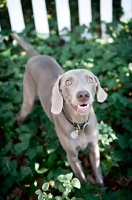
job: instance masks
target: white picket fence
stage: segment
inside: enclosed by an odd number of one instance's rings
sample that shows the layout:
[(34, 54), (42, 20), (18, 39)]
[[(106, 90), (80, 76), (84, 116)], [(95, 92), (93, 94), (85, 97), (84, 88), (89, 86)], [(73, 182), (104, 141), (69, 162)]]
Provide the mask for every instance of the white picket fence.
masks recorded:
[[(36, 32), (47, 35), (48, 37), (50, 34), (49, 25), (47, 15), (46, 3), (45, 0), (31, 0), (32, 4), (33, 13)], [(25, 29), (25, 25), (22, 8), (20, 0), (7, 0), (7, 4), (9, 15), (11, 26), (12, 31), (14, 31), (18, 33), (23, 31)], [(70, 11), (71, 13), (69, 5), (70, 1), (71, 0), (55, 0), (57, 19), (58, 30), (60, 35), (64, 34), (64, 33), (63, 29), (66, 28), (70, 31), (71, 30), (71, 26)], [(84, 25), (83, 24), (90, 28), (90, 24), (92, 21), (92, 14), (91, 0), (78, 0), (78, 11), (74, 11), (74, 12), (78, 12), (79, 18), (79, 24), (82, 25)], [(108, 23), (112, 22), (112, 0), (100, 0), (100, 18), (102, 22), (102, 36), (105, 37), (105, 26), (103, 22)], [(132, 0), (121, 0), (121, 5), (123, 9), (124, 13), (123, 17), (122, 15), (122, 20), (127, 20), (131, 18), (132, 18)], [(91, 37), (88, 33), (86, 37)]]

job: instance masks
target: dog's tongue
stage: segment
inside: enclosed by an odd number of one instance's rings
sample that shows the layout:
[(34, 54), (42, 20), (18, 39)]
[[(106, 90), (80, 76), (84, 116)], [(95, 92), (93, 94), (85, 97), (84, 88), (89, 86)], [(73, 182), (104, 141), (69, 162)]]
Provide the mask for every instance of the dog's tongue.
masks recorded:
[(83, 106), (79, 105), (78, 106), (77, 111), (83, 113), (87, 113), (89, 110), (89, 104), (88, 104), (84, 106), (82, 105)]

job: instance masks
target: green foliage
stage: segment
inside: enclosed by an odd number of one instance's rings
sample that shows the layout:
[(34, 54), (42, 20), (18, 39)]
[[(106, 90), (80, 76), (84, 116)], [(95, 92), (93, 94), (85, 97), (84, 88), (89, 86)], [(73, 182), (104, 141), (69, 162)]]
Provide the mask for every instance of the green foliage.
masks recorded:
[[(80, 187), (79, 183), (76, 178), (72, 177), (71, 170), (68, 164), (65, 153), (58, 140), (53, 126), (41, 108), (38, 98), (32, 113), (27, 118), (24, 125), (18, 127), (16, 121), (16, 114), (19, 110), (22, 102), (22, 81), (26, 62), (28, 59), (28, 55), (24, 55), (22, 48), (18, 45), (14, 45), (7, 35), (3, 36), (5, 40), (0, 47), (0, 106), (0, 176), (1, 180), (0, 185), (0, 199), (6, 199), (17, 188), (22, 190), (21, 198), (17, 192), (13, 198), (26, 199), (37, 191), (37, 194), (41, 200), (43, 198), (47, 199), (51, 197), (59, 200), (63, 197), (74, 200), (77, 199), (95, 200), (102, 199), (122, 199), (126, 197), (126, 192), (128, 192), (127, 198), (131, 197), (132, 157), (132, 102), (132, 94), (131, 90), (132, 86), (132, 47), (131, 43), (132, 39), (132, 21), (127, 24), (121, 23), (120, 24), (114, 23), (109, 25), (108, 30), (112, 38), (107, 41), (103, 39), (92, 40), (88, 41), (80, 37), (85, 27), (76, 27), (74, 32), (67, 34), (71, 39), (68, 43), (58, 36), (52, 33), (51, 37), (44, 40), (36, 36), (30, 26), (20, 35), (26, 40), (38, 51), (42, 54), (47, 54), (54, 57), (58, 61), (65, 71), (72, 69), (84, 68), (90, 70), (99, 78), (101, 85), (108, 93), (108, 100), (100, 105), (95, 98), (94, 108), (99, 122), (99, 129), (100, 133), (99, 142), (101, 154), (101, 163), (107, 189), (103, 190), (97, 186), (86, 183)], [(83, 154), (81, 160), (82, 161), (87, 159), (87, 155)], [(84, 167), (90, 174), (90, 170), (84, 164)], [(51, 182), (56, 185), (51, 187)]]
[[(43, 199), (47, 200), (52, 198), (53, 199), (63, 199), (70, 200), (68, 197), (68, 194), (72, 192), (70, 191), (74, 188), (78, 188), (79, 190), (81, 186), (79, 180), (76, 178), (74, 178), (72, 179), (73, 174), (71, 172), (70, 174), (62, 175), (58, 176), (59, 183), (60, 182), (64, 183), (62, 184), (60, 184), (59, 188), (57, 185), (57, 190), (58, 188), (59, 190), (61, 185), (61, 190), (60, 191), (62, 192), (63, 190), (63, 192), (62, 196), (53, 197), (53, 196), (50, 192), (47, 196), (46, 192), (49, 188), (49, 184), (48, 182), (43, 184), (42, 187), (42, 192), (40, 189), (35, 192), (38, 196), (38, 200), (43, 200)], [(77, 198), (73, 197), (71, 200), (80, 200)]]
[(102, 170), (104, 174), (105, 174), (111, 171), (113, 167), (113, 166), (117, 166), (118, 168), (118, 163), (113, 159), (115, 158), (111, 155), (110, 151), (111, 152), (113, 148), (112, 144), (113, 145), (117, 139), (117, 137), (112, 128), (108, 125), (101, 121), (99, 125), (99, 130), (100, 134), (99, 137), (100, 145), (99, 143), (100, 149), (100, 151), (103, 152), (104, 159), (103, 160), (101, 164), (102, 164)]
[(64, 186), (65, 190), (63, 193), (62, 198), (63, 199), (67, 198), (68, 195), (71, 191), (73, 187), (80, 189), (81, 186), (79, 180), (76, 178), (75, 178), (72, 180), (71, 180), (73, 175), (71, 172), (70, 174), (62, 175), (61, 174), (58, 178), (59, 181), (63, 183), (63, 188)]
[(42, 189), (43, 191), (42, 193), (40, 189), (35, 192), (38, 196), (38, 200), (44, 200), (53, 199), (53, 196), (49, 193), (47, 196), (46, 191), (47, 190), (49, 189), (49, 183), (45, 183), (42, 185)]
[(112, 128), (106, 124), (102, 121), (101, 121), (98, 128), (100, 133), (99, 137), (100, 143), (101, 141), (103, 148), (102, 146), (102, 151), (105, 151), (105, 147), (106, 145), (110, 145), (110, 143), (117, 139), (117, 137)]

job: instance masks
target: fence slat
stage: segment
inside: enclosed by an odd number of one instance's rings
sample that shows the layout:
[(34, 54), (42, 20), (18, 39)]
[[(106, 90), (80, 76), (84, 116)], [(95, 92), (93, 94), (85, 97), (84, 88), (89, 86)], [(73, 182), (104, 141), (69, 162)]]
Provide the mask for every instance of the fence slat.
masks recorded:
[(65, 28), (67, 28), (70, 32), (71, 28), (70, 14), (69, 1), (67, 0), (55, 0), (56, 4), (56, 5), (57, 21), (59, 34), (61, 35), (65, 34), (65, 31), (61, 31)]
[(91, 0), (78, 0), (78, 4), (79, 16), (79, 24), (82, 25), (84, 24), (85, 25), (88, 27), (90, 27), (90, 23), (92, 22), (91, 5)]
[[(90, 26), (91, 21), (92, 23), (92, 19), (91, 4), (91, 0), (78, 0), (78, 4), (79, 20), (79, 25), (85, 25), (89, 28)], [(83, 32), (82, 37), (91, 38), (92, 38), (91, 34), (87, 33), (87, 28), (84, 33)]]
[(112, 21), (112, 14), (113, 16), (112, 9), (112, 0), (100, 0), (100, 16), (101, 14), (100, 18), (102, 22), (103, 21), (107, 23), (113, 22)]
[(112, 0), (100, 0), (100, 19), (102, 23), (101, 24), (102, 37), (106, 38), (109, 37), (106, 33), (106, 25), (102, 22), (108, 23), (112, 22), (113, 11), (112, 10)]
[(121, 18), (121, 20), (130, 20), (128, 19), (132, 18), (132, 0), (121, 0), (121, 5), (123, 9), (124, 14), (123, 15)]
[[(45, 34), (49, 36), (50, 35), (49, 26), (48, 22), (46, 5), (45, 0), (31, 0), (33, 9), (35, 26), (37, 32), (40, 33)], [(18, 32), (18, 33), (23, 31), (25, 27), (24, 19), (22, 10), (21, 1), (22, 0), (7, 0), (7, 3), (10, 20), (12, 30)], [(71, 29), (71, 22), (70, 15), (69, 0), (55, 0), (56, 5), (57, 21), (59, 34), (62, 35), (66, 33), (63, 29), (66, 28), (70, 31)], [(106, 33), (106, 24), (104, 23), (108, 23), (112, 22), (112, 1), (114, 0), (100, 0), (100, 17), (101, 21), (102, 37), (109, 37)], [(89, 29), (92, 19), (92, 13), (91, 0), (78, 0), (78, 4), (79, 24), (82, 25), (86, 25)], [(121, 20), (125, 21), (131, 19), (132, 17), (132, 0), (121, 0), (121, 5), (123, 9), (124, 13), (124, 14), (121, 18)], [(81, 36), (88, 38), (89, 38), (93, 37), (88, 32), (87, 34), (88, 30), (87, 28)], [(68, 40), (70, 39), (68, 38), (64, 38)]]
[(50, 35), (49, 28), (49, 26), (47, 16), (47, 12), (45, 0), (32, 0), (32, 3), (34, 18), (36, 32), (37, 32), (41, 34), (44, 34), (48, 36)]
[(12, 31), (18, 32), (18, 33), (23, 31), (25, 29), (25, 25), (23, 15), (21, 4), (21, 1), (19, 0), (7, 0), (8, 10), (10, 18), (10, 20)]

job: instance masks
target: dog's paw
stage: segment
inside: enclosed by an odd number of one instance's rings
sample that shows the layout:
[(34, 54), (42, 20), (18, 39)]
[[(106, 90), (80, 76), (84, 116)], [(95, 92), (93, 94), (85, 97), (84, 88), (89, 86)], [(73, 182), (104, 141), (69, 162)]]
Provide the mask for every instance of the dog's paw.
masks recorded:
[(97, 183), (102, 189), (104, 187), (104, 183), (103, 180), (99, 180), (101, 181), (96, 181), (96, 185)]
[(25, 120), (20, 119), (20, 115), (21, 114), (17, 113), (16, 118), (17, 124), (18, 126), (22, 126), (23, 125), (23, 121)]
[(90, 174), (89, 176), (88, 174), (87, 179), (91, 184), (96, 184), (100, 186), (100, 187), (104, 187), (104, 183), (102, 179), (99, 181), (95, 180)]
[(17, 124), (19, 127), (23, 125), (23, 121), (18, 121), (17, 119)]
[(94, 179), (90, 174), (89, 176), (88, 174), (87, 179), (91, 184), (96, 184), (96, 183)]

